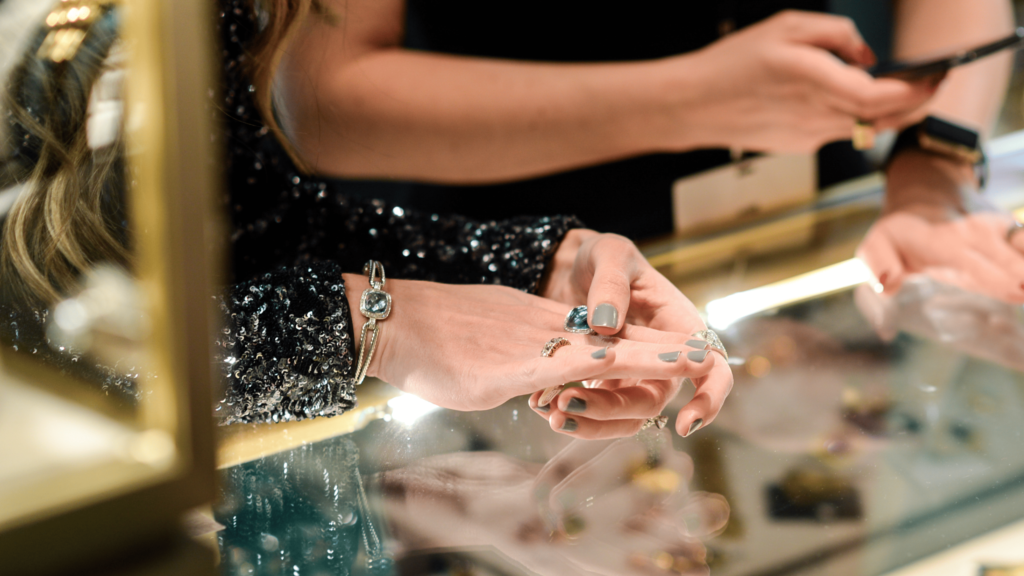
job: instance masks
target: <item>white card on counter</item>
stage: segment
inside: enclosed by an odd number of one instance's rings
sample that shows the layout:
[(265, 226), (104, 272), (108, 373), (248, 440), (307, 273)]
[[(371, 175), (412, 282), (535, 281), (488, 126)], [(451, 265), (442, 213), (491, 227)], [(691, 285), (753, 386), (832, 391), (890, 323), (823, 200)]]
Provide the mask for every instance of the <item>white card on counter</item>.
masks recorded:
[(680, 232), (716, 225), (735, 219), (809, 201), (814, 198), (817, 182), (817, 168), (815, 154), (788, 154), (784, 155), (765, 155), (742, 160), (674, 181), (672, 193), (675, 231)]

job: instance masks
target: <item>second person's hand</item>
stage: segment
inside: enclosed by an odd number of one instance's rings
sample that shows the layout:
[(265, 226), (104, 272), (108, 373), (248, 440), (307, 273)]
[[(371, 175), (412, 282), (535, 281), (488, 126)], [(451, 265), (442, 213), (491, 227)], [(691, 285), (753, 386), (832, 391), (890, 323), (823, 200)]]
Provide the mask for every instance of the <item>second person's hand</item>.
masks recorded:
[[(908, 124), (925, 114), (924, 105), (934, 94), (940, 77), (915, 82), (873, 77), (862, 68), (875, 64), (875, 57), (851, 20), (838, 16), (805, 12), (787, 11), (727, 36), (699, 51), (661, 61), (667, 83), (665, 110), (660, 122), (667, 149), (687, 149), (695, 147), (719, 147), (768, 152), (812, 152), (825, 143), (851, 137), (856, 119), (869, 122), (878, 130)], [(674, 76), (687, 90), (672, 90)]]

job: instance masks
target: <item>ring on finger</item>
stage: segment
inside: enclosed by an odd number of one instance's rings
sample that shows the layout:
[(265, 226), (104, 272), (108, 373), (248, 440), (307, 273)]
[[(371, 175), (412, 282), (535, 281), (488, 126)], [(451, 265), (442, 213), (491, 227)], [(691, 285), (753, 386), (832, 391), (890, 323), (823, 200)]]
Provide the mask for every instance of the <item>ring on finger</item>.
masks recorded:
[(641, 431), (646, 430), (652, 427), (656, 427), (660, 430), (666, 428), (668, 421), (668, 417), (663, 415), (647, 418), (640, 428)]
[(855, 121), (852, 133), (852, 145), (855, 150), (868, 150), (873, 148), (875, 144), (875, 130), (872, 124), (859, 119)]
[[(561, 337), (556, 337), (549, 340), (542, 349), (541, 357), (550, 357), (560, 348), (566, 346), (571, 345), (570, 341)], [(564, 384), (550, 387), (545, 389), (538, 401), (538, 407), (543, 407), (548, 405), (564, 388)]]
[(1008, 243), (1012, 243), (1014, 235), (1024, 229), (1024, 224), (1018, 221), (1014, 221), (1012, 225), (1008, 229), (1006, 235), (1006, 239)]
[(726, 349), (717, 334), (713, 331), (709, 329), (706, 329), (693, 333), (694, 336), (706, 342), (705, 349), (714, 351), (719, 353), (723, 356), (725, 360), (729, 359)]
[(592, 335), (598, 334), (588, 325), (588, 307), (584, 305), (573, 308), (567, 315), (565, 319), (564, 326), (565, 332)]

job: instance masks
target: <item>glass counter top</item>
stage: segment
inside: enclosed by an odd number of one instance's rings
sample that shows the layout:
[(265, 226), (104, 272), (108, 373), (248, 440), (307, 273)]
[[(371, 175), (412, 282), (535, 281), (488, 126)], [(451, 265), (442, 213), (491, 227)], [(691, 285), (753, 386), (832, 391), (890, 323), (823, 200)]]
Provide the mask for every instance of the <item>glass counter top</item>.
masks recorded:
[[(712, 574), (717, 576), (880, 575), (1024, 518), (1024, 314), (1022, 310), (926, 281), (910, 282), (891, 313), (888, 338), (879, 337), (874, 291), (855, 274), (839, 279), (828, 267), (849, 262), (857, 242), (877, 211), (878, 180), (868, 180), (827, 197), (819, 204), (740, 231), (648, 247), (650, 258), (701, 306), (774, 282), (775, 293), (797, 294), (790, 278), (811, 271), (832, 280), (807, 293), (766, 303), (718, 323), (719, 333), (737, 363), (735, 387), (717, 421), (686, 439), (657, 428), (615, 441), (578, 441), (554, 432), (519, 398), (487, 412), (463, 413), (441, 409), (376, 382), (361, 389), (361, 409), (334, 419), (225, 429), (220, 450), (221, 499), (215, 506), (223, 574), (318, 574), (599, 575)], [(1020, 206), (1019, 146), (1002, 154), (1003, 202)], [(664, 412), (673, 415), (693, 393), (690, 385)], [(760, 235), (762, 246), (779, 239), (775, 251), (748, 251)]]

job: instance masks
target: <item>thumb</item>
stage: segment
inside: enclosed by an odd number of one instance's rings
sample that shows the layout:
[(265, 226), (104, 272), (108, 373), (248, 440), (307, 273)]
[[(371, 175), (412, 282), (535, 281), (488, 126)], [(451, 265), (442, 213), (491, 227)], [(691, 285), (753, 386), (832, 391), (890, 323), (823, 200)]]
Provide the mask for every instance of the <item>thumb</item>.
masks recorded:
[(617, 265), (613, 262), (604, 261), (596, 265), (587, 300), (588, 310), (588, 322), (591, 328), (602, 335), (609, 336), (617, 333), (622, 329), (629, 306), (631, 291), (631, 278), (625, 265)]

